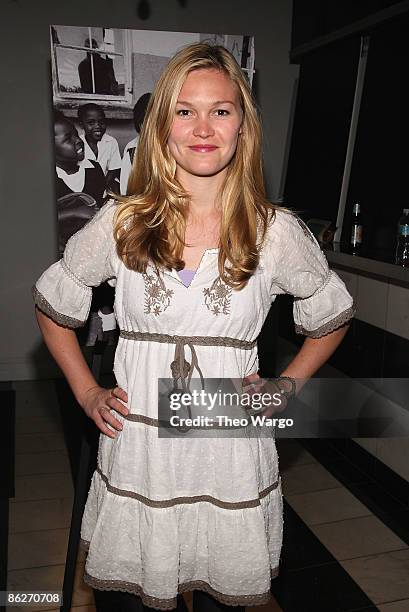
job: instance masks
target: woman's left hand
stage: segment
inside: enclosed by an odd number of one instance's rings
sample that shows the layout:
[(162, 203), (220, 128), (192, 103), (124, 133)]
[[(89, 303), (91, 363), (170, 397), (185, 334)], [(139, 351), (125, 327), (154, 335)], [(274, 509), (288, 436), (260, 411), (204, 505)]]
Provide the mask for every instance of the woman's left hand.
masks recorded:
[(250, 396), (256, 394), (267, 394), (271, 397), (264, 399), (269, 400), (265, 402), (266, 408), (264, 409), (257, 410), (257, 414), (270, 418), (273, 414), (282, 412), (287, 407), (287, 400), (286, 396), (280, 393), (279, 382), (272, 379), (261, 378), (258, 374), (254, 373), (243, 378), (243, 393), (247, 393)]

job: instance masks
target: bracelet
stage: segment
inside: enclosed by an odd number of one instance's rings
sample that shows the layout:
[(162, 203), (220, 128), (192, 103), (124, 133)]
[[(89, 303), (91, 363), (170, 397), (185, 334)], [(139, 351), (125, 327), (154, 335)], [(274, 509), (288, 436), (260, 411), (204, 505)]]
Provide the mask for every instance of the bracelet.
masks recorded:
[[(293, 378), (285, 376), (281, 376), (275, 379), (274, 380), (274, 381), (279, 390), (280, 394), (284, 396), (286, 399), (290, 399), (296, 395), (296, 382)], [(281, 385), (280, 386), (281, 381), (288, 381), (290, 384), (291, 389), (287, 390)]]

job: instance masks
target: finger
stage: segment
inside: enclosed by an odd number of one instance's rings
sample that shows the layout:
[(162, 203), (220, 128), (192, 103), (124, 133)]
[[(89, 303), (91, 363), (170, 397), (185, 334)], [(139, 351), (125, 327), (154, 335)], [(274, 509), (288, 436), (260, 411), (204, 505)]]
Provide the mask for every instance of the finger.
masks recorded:
[(114, 396), (119, 398), (120, 399), (125, 402), (128, 402), (128, 396), (125, 390), (117, 386), (112, 391)]
[(122, 431), (122, 423), (116, 419), (114, 414), (108, 409), (104, 409), (102, 415), (101, 415), (104, 420), (111, 425), (115, 429), (119, 429), (117, 430)]
[(262, 385), (260, 385), (253, 383), (244, 389), (244, 391), (247, 395), (251, 396), (257, 394), (261, 391), (262, 387)]
[(127, 416), (129, 412), (128, 408), (118, 399), (111, 395), (107, 398), (106, 402), (107, 406), (112, 409), (116, 410), (116, 411), (124, 416)]
[(100, 411), (100, 415), (104, 421), (110, 424), (113, 428), (119, 430), (120, 432), (123, 428), (122, 423), (116, 419), (114, 415), (106, 408), (104, 408)]
[(111, 438), (115, 438), (117, 436), (117, 432), (110, 430), (101, 416), (98, 412), (94, 419), (94, 421), (97, 426), (100, 430), (100, 431)]
[(252, 384), (259, 380), (261, 378), (257, 375), (259, 374), (252, 374), (248, 375), (243, 378), (243, 385), (247, 385)]

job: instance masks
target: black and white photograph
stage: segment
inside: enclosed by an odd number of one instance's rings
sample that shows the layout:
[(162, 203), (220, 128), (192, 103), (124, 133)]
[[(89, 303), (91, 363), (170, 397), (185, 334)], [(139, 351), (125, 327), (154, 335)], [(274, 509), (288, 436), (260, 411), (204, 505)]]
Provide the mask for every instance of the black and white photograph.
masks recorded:
[[(67, 240), (100, 210), (112, 193), (126, 195), (129, 177), (146, 109), (156, 81), (174, 53), (185, 45), (201, 41), (222, 45), (231, 51), (251, 85), (255, 68), (254, 37), (246, 35), (220, 35), (200, 33), (172, 32), (52, 25), (50, 31), (54, 117), (54, 138), (56, 173), (56, 199), (59, 254), (63, 254)], [(105, 340), (112, 345), (116, 342), (116, 322), (113, 309), (114, 289), (107, 283), (93, 290), (93, 299), (87, 326), (80, 334), (85, 346), (93, 346), (97, 340)]]

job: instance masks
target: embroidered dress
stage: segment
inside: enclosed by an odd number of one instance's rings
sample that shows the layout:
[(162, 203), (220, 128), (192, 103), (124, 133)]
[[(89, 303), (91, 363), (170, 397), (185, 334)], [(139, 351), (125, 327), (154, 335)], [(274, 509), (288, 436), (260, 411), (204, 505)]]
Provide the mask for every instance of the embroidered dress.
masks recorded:
[(97, 468), (93, 476), (82, 522), (81, 539), (88, 550), (84, 580), (96, 589), (121, 590), (140, 595), (147, 606), (163, 610), (176, 608), (176, 593), (197, 589), (205, 590), (221, 602), (233, 605), (258, 605), (270, 601), (270, 579), (278, 574), (283, 529), (281, 481), (274, 437), (158, 437), (158, 378), (171, 378), (175, 368), (184, 381), (195, 365), (206, 378), (241, 378), (258, 370), (256, 340), (272, 302), (279, 293), (294, 294), (294, 317), (298, 332), (319, 338), (353, 317), (353, 301), (339, 277), (329, 270), (324, 254), (293, 215), (280, 211), (270, 223), (257, 270), (242, 291), (233, 290), (222, 282), (218, 273), (218, 249), (207, 249), (189, 286), (185, 286), (176, 270), (160, 272), (159, 278), (151, 265), (144, 275), (127, 269), (117, 256), (112, 230), (115, 202), (108, 202), (67, 244), (63, 258), (47, 268), (32, 290), (37, 305), (57, 322), (70, 327), (81, 326), (88, 317), (92, 288), (107, 279), (116, 284), (115, 313), (121, 332), (113, 364), (117, 384), (128, 392), (129, 416), (115, 415), (124, 426), (115, 439), (100, 434)]

